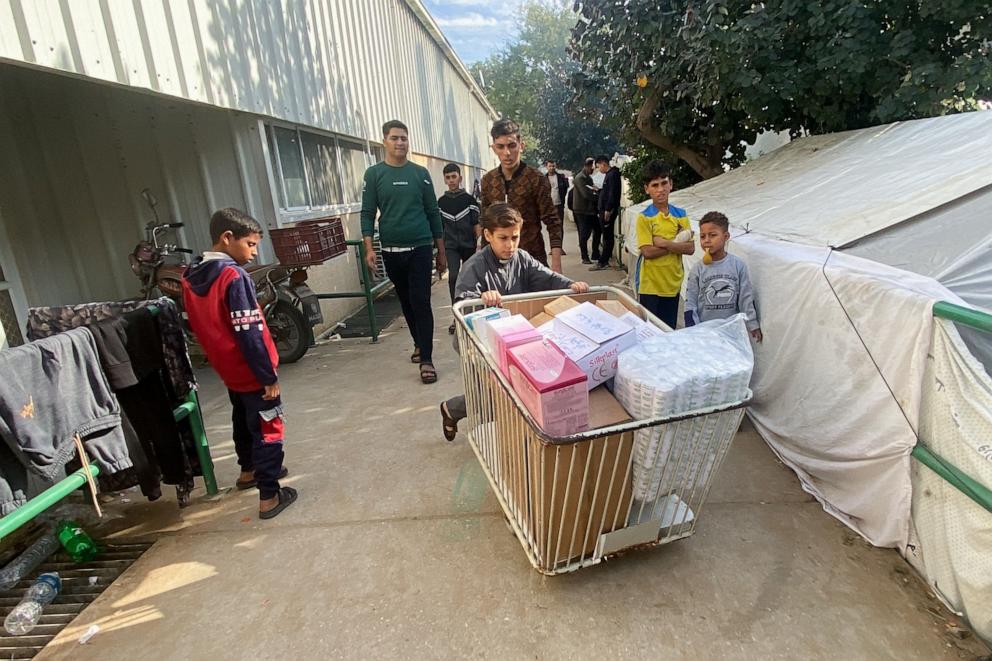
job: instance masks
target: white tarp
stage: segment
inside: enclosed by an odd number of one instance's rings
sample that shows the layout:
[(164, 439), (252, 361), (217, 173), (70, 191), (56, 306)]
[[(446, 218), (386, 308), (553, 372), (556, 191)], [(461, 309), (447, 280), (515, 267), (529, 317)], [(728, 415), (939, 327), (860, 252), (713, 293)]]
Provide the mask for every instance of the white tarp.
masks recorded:
[[(932, 304), (938, 300), (989, 307), (992, 302), (992, 138), (992, 112), (985, 111), (798, 140), (739, 169), (673, 194), (672, 202), (686, 208), (694, 224), (709, 209), (727, 213), (733, 225), (730, 249), (749, 265), (765, 342), (756, 348), (751, 415), (761, 435), (826, 509), (876, 545), (896, 547), (922, 568), (929, 581), (957, 609), (965, 610), (979, 634), (992, 637), (992, 607), (988, 596), (992, 543), (989, 513), (977, 507), (963, 508), (954, 488), (909, 457), (918, 435), (987, 487), (992, 487), (989, 456), (968, 441), (987, 437), (992, 411), (989, 376), (973, 352), (990, 365), (992, 339), (966, 331), (967, 347), (955, 328), (932, 319)], [(934, 401), (935, 388), (927, 376), (939, 361), (956, 408)], [(643, 203), (627, 210), (624, 233), (629, 234)], [(688, 270), (701, 255), (685, 259)]]

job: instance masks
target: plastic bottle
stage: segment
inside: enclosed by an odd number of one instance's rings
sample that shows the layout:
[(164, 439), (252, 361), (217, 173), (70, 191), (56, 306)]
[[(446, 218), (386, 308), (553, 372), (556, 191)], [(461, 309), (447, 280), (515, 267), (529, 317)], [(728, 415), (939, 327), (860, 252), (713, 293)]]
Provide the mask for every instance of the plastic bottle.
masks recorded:
[(97, 554), (97, 547), (92, 539), (76, 522), (69, 520), (64, 520), (59, 523), (57, 530), (57, 535), (61, 544), (73, 561), (79, 563), (93, 560)]
[(57, 572), (41, 574), (27, 591), (21, 601), (5, 618), (4, 627), (9, 634), (16, 636), (24, 635), (30, 632), (37, 624), (42, 614), (44, 606), (52, 602), (61, 589), (61, 580)]

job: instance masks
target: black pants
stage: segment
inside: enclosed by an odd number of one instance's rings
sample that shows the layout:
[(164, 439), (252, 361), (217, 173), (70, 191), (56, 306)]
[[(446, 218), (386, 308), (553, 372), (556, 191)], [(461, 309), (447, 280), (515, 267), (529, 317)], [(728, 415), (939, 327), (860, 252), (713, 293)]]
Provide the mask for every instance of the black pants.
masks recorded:
[(239, 465), (244, 472), (254, 472), (260, 499), (268, 499), (276, 496), (280, 488), (278, 477), (282, 469), (284, 454), (283, 446), (284, 432), (281, 399), (263, 400), (264, 390), (252, 392), (236, 392), (228, 390), (232, 407), (233, 438)]
[(595, 214), (575, 214), (575, 218), (578, 232), (580, 254), (583, 261), (588, 261), (590, 258), (588, 243), (591, 236), (592, 238), (592, 257), (598, 260), (601, 234), (601, 230), (600, 225)]
[(434, 321), (430, 298), (432, 273), (433, 251), (432, 246), (421, 246), (410, 251), (400, 252), (382, 252), (386, 273), (394, 286), (401, 304), (403, 313), (415, 346), (419, 349), (422, 363), (432, 363)]
[(475, 247), (470, 248), (446, 248), (446, 254), (448, 270), (448, 283), (451, 302), (454, 304), (455, 300), (455, 288), (461, 264), (469, 259), (475, 252)]
[(670, 296), (665, 296), (646, 294), (639, 294), (639, 301), (640, 304), (674, 330), (677, 324), (680, 295)]
[(608, 213), (607, 220), (602, 221), (602, 213), (599, 218), (599, 223), (602, 233), (602, 250), (599, 257), (599, 264), (603, 266), (607, 266), (613, 254), (615, 241), (614, 234), (614, 227), (620, 209), (616, 209)]

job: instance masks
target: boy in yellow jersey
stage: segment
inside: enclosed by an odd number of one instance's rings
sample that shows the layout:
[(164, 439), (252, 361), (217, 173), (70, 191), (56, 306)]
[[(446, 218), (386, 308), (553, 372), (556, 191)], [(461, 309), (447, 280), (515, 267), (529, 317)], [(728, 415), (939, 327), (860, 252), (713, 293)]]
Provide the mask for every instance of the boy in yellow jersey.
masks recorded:
[(681, 256), (694, 254), (695, 244), (692, 239), (682, 241), (676, 240), (681, 231), (691, 231), (688, 217), (684, 209), (671, 205), (668, 200), (672, 187), (671, 169), (664, 162), (656, 160), (647, 164), (642, 172), (645, 192), (651, 197), (652, 203), (638, 217), (636, 223), (636, 239), (641, 255), (638, 261), (637, 278), (637, 288), (640, 303), (672, 329), (676, 328), (681, 287), (684, 274)]

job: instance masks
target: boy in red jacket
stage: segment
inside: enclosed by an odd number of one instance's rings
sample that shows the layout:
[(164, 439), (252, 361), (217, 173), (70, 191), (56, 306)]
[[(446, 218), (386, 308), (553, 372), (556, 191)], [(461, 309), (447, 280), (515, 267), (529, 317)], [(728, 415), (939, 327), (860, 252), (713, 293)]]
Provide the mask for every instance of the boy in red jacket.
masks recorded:
[(233, 407), (233, 436), (241, 474), (235, 485), (240, 489), (258, 487), (260, 499), (259, 514), (260, 519), (272, 519), (296, 500), (298, 492), (290, 487), (280, 487), (279, 480), (288, 473), (283, 466), (283, 413), (277, 376), (278, 354), (256, 298), (254, 283), (242, 267), (255, 257), (263, 229), (255, 219), (234, 208), (225, 208), (213, 213), (209, 227), (214, 246), (192, 263), (183, 276), (183, 298), (190, 326), (204, 350), (208, 359), (227, 387)]

